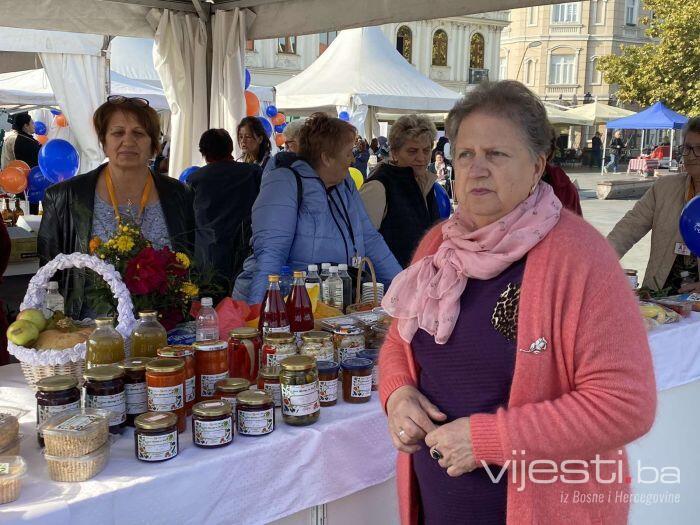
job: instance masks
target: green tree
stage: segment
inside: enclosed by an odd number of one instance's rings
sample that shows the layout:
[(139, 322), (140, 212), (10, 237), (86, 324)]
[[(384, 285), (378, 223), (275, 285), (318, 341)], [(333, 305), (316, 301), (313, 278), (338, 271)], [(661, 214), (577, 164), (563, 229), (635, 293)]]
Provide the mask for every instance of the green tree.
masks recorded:
[(645, 33), (655, 41), (640, 46), (622, 45), (619, 54), (601, 57), (599, 68), (603, 73), (606, 82), (619, 85), (618, 99), (627, 102), (637, 102), (644, 107), (661, 100), (674, 110), (686, 115), (700, 115), (700, 0), (645, 0), (643, 6), (654, 14), (643, 18), (639, 21), (646, 27)]

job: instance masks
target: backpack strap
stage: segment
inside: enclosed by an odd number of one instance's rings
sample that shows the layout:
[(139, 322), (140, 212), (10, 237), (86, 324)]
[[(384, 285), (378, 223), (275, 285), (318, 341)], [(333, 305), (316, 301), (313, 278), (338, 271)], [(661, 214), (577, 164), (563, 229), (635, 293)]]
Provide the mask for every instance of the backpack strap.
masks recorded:
[(296, 180), (297, 190), (297, 206), (299, 210), (302, 202), (303, 190), (302, 182), (300, 173), (294, 168), (290, 166), (286, 166), (294, 175)]

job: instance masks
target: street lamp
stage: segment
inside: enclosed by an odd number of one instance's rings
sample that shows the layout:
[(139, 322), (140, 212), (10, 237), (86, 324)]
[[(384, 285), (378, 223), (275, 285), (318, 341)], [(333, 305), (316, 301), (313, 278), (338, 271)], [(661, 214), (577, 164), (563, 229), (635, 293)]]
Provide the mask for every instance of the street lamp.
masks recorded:
[(538, 47), (542, 45), (542, 41), (531, 41), (525, 49), (522, 56), (517, 73), (516, 74), (516, 81), (518, 80), (522, 66), (523, 65), (526, 54), (529, 49)]

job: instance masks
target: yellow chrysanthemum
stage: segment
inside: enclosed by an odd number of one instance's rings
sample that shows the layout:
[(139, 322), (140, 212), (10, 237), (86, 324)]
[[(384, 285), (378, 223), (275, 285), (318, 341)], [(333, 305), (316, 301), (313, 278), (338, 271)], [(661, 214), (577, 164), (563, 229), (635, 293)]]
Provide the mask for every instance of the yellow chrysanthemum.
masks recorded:
[(176, 258), (179, 263), (186, 269), (190, 267), (190, 260), (186, 254), (179, 252), (176, 253)]
[(134, 241), (129, 236), (121, 235), (115, 238), (115, 242), (117, 250), (122, 253), (128, 253), (134, 246)]
[(199, 292), (199, 288), (193, 283), (187, 281), (182, 284), (180, 289), (183, 293), (189, 297), (194, 297), (198, 296)]

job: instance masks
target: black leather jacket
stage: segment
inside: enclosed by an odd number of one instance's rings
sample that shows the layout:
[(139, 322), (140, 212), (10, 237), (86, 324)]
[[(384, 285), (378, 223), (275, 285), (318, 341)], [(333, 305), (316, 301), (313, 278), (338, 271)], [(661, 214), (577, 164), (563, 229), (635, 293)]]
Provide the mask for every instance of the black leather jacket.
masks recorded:
[[(89, 243), (91, 236), (95, 195), (98, 178), (105, 165), (94, 170), (52, 186), (46, 190), (43, 202), (44, 211), (38, 236), (38, 250), (40, 261), (42, 266), (61, 253), (69, 254), (74, 252), (89, 253)], [(171, 244), (174, 250), (192, 254), (194, 243), (194, 219), (192, 193), (187, 187), (175, 179), (160, 174), (152, 174), (155, 187), (158, 193), (169, 235)], [(58, 277), (62, 294), (66, 300), (66, 314), (79, 319), (84, 296), (85, 274), (80, 270), (68, 270)]]

